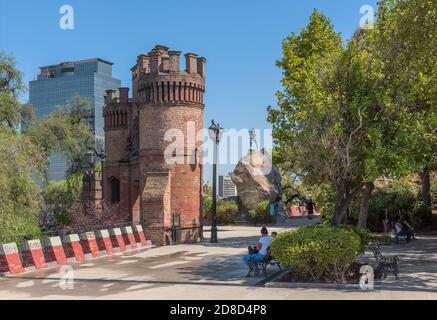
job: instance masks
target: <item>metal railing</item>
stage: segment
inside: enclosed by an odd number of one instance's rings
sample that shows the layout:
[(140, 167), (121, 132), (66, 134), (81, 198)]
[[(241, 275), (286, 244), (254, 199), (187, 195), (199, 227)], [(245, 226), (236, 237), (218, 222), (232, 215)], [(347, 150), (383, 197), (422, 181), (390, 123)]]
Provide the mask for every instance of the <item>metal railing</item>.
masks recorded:
[(182, 227), (182, 226), (177, 225), (170, 227), (164, 227), (164, 231), (169, 234), (171, 235), (171, 243), (174, 244), (179, 244), (187, 241), (187, 239), (182, 239), (182, 232), (188, 230), (192, 231), (193, 235), (197, 233), (200, 239), (203, 240), (203, 235), (202, 233), (203, 229), (203, 225), (199, 225), (195, 225)]

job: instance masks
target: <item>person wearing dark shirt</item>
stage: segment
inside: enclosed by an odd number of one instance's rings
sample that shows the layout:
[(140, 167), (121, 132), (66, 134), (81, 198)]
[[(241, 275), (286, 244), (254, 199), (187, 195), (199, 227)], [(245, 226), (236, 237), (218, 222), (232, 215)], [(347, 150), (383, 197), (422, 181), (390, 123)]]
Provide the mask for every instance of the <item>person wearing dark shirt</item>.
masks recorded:
[(306, 207), (308, 215), (308, 219), (313, 219), (314, 209), (314, 204), (311, 198), (306, 202)]

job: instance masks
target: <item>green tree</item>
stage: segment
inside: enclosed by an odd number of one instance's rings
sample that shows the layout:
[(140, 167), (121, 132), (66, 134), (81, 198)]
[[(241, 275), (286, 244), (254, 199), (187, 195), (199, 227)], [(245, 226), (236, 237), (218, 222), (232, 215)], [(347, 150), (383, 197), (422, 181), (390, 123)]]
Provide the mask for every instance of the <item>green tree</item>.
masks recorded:
[(277, 63), (283, 70), (283, 91), (277, 93), (279, 109), (269, 108), (268, 120), (273, 124), (273, 136), (277, 145), (276, 159), (287, 163), (288, 169), (298, 173), (304, 182), (319, 184), (329, 182), (335, 192), (335, 212), (333, 220), (334, 225), (339, 224), (355, 194), (359, 191), (368, 174), (371, 180), (371, 172), (366, 172), (366, 147), (371, 140), (366, 129), (370, 127), (373, 116), (371, 104), (373, 98), (368, 77), (369, 71), (373, 66), (365, 52), (360, 49), (360, 43), (356, 37), (343, 46), (340, 35), (334, 32), (332, 24), (322, 13), (314, 11), (306, 28), (301, 31), (299, 35), (292, 34), (283, 43), (283, 59)]
[(212, 204), (212, 196), (210, 192), (204, 192), (202, 196), (202, 205), (203, 215), (205, 216), (211, 212)]
[(21, 136), (13, 129), (6, 127), (0, 126), (0, 243), (22, 240), (24, 236), (37, 236), (39, 233), (38, 220), (38, 216), (42, 200), (39, 192), (39, 188), (34, 178), (42, 173), (46, 163), (46, 158), (40, 147), (34, 144), (26, 137)]
[(230, 223), (235, 223), (235, 220), (238, 213), (238, 204), (233, 200), (219, 199), (217, 202), (217, 217), (220, 222), (225, 224)]
[(39, 235), (38, 216), (41, 200), (38, 186), (35, 182), (35, 177), (40, 176), (47, 162), (41, 147), (32, 143), (28, 137), (24, 137), (18, 134), (16, 129), (24, 119), (28, 119), (31, 114), (31, 109), (28, 105), (20, 103), (18, 97), (26, 91), (22, 81), (22, 73), (16, 69), (15, 61), (12, 57), (0, 52), (0, 243), (22, 240), (25, 235), (34, 236)]
[(68, 225), (72, 222), (70, 215), (70, 210), (77, 202), (81, 200), (82, 180), (83, 172), (89, 168), (86, 155), (90, 148), (95, 145), (94, 136), (86, 119), (91, 116), (91, 110), (89, 106), (89, 101), (77, 96), (68, 101), (66, 107), (61, 107), (45, 118), (36, 120), (23, 131), (23, 135), (29, 138), (35, 145), (39, 145), (47, 158), (52, 154), (58, 152), (66, 155), (68, 160), (69, 166), (66, 180), (55, 182), (48, 181), (42, 194), (44, 202), (41, 215), (43, 217), (44, 227), (56, 227)]
[[(357, 194), (361, 195), (359, 226), (365, 226), (370, 197), (375, 179), (381, 176), (394, 177), (404, 176), (424, 163), (428, 165), (435, 162), (435, 81), (435, 66), (432, 62), (434, 55), (429, 49), (417, 49), (414, 43), (419, 40), (407, 35), (408, 24), (414, 24), (414, 19), (423, 20), (420, 24), (428, 40), (434, 45), (424, 45), (435, 50), (434, 22), (435, 8), (429, 1), (414, 15), (411, 6), (397, 1), (405, 12), (400, 16), (394, 1), (382, 1), (376, 30), (360, 30), (344, 45), (328, 19), (316, 11), (312, 14), (308, 26), (297, 35), (293, 34), (283, 42), (283, 59), (277, 63), (283, 70), (283, 90), (277, 94), (279, 109), (269, 108), (269, 120), (273, 125), (273, 134), (277, 147), (274, 154), (275, 160), (283, 163), (290, 170), (300, 175), (305, 182), (319, 184), (329, 183), (334, 193), (334, 208), (333, 225), (340, 224), (351, 202)], [(416, 49), (412, 69), (405, 71), (408, 60)], [(396, 26), (402, 23), (405, 33), (402, 37)], [(404, 20), (407, 15), (413, 20)], [(405, 52), (399, 57), (400, 50)]]
[[(15, 59), (0, 52), (0, 242), (15, 241), (22, 240), (24, 236), (36, 236), (40, 233), (39, 224), (39, 216), (42, 209), (51, 203), (44, 203), (40, 188), (36, 182), (42, 178), (47, 169), (48, 157), (52, 152), (65, 152), (69, 157), (72, 166), (71, 173), (80, 172), (84, 166), (84, 155), (88, 147), (94, 143), (93, 135), (89, 126), (84, 119), (90, 116), (89, 103), (76, 96), (65, 108), (61, 108), (45, 119), (35, 121), (32, 117), (32, 109), (30, 105), (21, 103), (18, 97), (26, 91), (22, 79), (22, 74), (16, 67)], [(66, 198), (59, 197), (60, 205), (65, 205)], [(21, 135), (18, 131), (18, 128), (24, 124)]]
[(25, 87), (22, 80), (22, 74), (16, 67), (16, 60), (11, 56), (9, 56), (0, 51), (0, 125), (5, 125), (11, 128), (16, 127), (24, 121), (29, 120), (32, 116), (31, 105), (20, 103), (19, 98), (25, 91)]
[(422, 181), (422, 201), (431, 211), (430, 178), (430, 173), (437, 168), (437, 104), (437, 69), (435, 61), (437, 54), (437, 35), (435, 31), (437, 27), (437, 3), (431, 0), (417, 1), (403, 1), (383, 0), (379, 4), (377, 28), (375, 30), (376, 51), (382, 64), (385, 77), (385, 86), (389, 94), (389, 102), (394, 110), (405, 109), (410, 120), (398, 130), (405, 133), (400, 135), (399, 144), (408, 145), (408, 149), (403, 156), (408, 159), (412, 170), (420, 174)]
[(205, 217), (209, 214), (211, 213), (212, 203), (212, 189), (209, 185), (205, 185), (202, 192), (202, 207), (203, 217)]
[(43, 149), (47, 157), (56, 152), (62, 153), (66, 155), (69, 163), (69, 169), (68, 174), (72, 175), (83, 172), (89, 165), (86, 161), (86, 155), (90, 147), (94, 146), (94, 136), (89, 125), (86, 120), (91, 114), (91, 110), (89, 106), (89, 100), (76, 96), (69, 101), (65, 107), (60, 107), (47, 117), (36, 121), (22, 132), (28, 136), (35, 144), (39, 144)]
[(42, 196), (44, 201), (43, 212), (43, 223), (45, 227), (59, 227), (71, 224), (71, 218), (69, 215), (69, 211), (76, 202), (80, 200), (82, 193), (82, 179), (83, 177), (81, 173), (70, 176), (66, 180), (56, 181), (49, 181), (42, 192)]

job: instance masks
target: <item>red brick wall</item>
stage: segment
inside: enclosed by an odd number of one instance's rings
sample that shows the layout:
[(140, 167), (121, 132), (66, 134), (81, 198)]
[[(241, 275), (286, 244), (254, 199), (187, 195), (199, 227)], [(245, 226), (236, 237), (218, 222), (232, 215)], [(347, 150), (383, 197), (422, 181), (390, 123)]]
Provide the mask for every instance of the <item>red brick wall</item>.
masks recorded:
[[(193, 122), (193, 138), (203, 127), (203, 94), (205, 90), (204, 77), (204, 68), (205, 60), (194, 55), (188, 56), (189, 73), (180, 70), (174, 57), (168, 62), (167, 54), (179, 56), (179, 52), (167, 52), (168, 48), (158, 46), (137, 62), (137, 66), (132, 68), (133, 76), (132, 88), (134, 104), (127, 106), (116, 106), (123, 112), (128, 110), (129, 118), (126, 126), (115, 128), (106, 125), (109, 118), (105, 120), (105, 129), (107, 160), (107, 178), (112, 176), (120, 180), (121, 200), (120, 207), (128, 213), (129, 219), (136, 223), (143, 222), (146, 227), (145, 231), (156, 244), (166, 244), (170, 239), (166, 229), (171, 227), (173, 213), (180, 213), (182, 227), (189, 227), (200, 223), (201, 209), (201, 193), (202, 183), (201, 160), (197, 156), (197, 163), (189, 164), (194, 152), (200, 154), (200, 148), (203, 141), (187, 144), (188, 129), (187, 122)], [(166, 149), (174, 141), (165, 141), (166, 131), (178, 129), (184, 139), (181, 163), (175, 164), (166, 163), (164, 153)], [(133, 109), (138, 105), (139, 119), (139, 152), (138, 159), (126, 159), (127, 137), (131, 134)], [(188, 240), (197, 239), (197, 233), (189, 231), (184, 236)], [(112, 116), (114, 107), (110, 105), (105, 111)], [(164, 61), (170, 65), (163, 65)]]
[[(165, 210), (164, 221), (164, 225), (170, 227), (172, 222), (172, 213), (181, 213), (181, 221), (182, 227), (188, 227), (194, 224), (199, 224), (201, 212), (200, 199), (200, 193), (202, 185), (201, 176), (201, 160), (198, 155), (196, 164), (189, 164), (194, 151), (190, 148), (200, 149), (202, 141), (197, 142), (188, 148), (187, 140), (187, 122), (190, 121), (194, 122), (193, 132), (195, 136), (203, 127), (203, 107), (199, 105), (174, 105), (170, 106), (153, 104), (144, 106), (140, 109), (140, 121), (141, 125), (140, 140), (141, 151), (140, 156), (141, 174), (147, 176), (147, 172), (154, 171), (165, 171), (169, 170), (171, 174), (171, 181), (169, 210)], [(169, 164), (165, 162), (164, 153), (166, 149), (174, 141), (165, 141), (164, 136), (167, 131), (172, 129), (179, 129), (185, 139), (181, 164)], [(148, 224), (146, 219), (144, 224)]]

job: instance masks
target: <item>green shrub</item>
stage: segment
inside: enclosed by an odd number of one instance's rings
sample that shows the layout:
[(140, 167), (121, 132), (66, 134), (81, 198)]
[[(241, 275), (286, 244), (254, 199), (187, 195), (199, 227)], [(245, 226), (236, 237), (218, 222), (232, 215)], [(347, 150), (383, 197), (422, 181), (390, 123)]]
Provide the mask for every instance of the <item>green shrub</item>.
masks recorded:
[(221, 199), (217, 201), (217, 218), (219, 223), (226, 224), (231, 223), (235, 223), (236, 217), (238, 213), (238, 205), (236, 201), (232, 200), (229, 200)]
[(343, 225), (342, 228), (354, 232), (360, 239), (360, 252), (364, 252), (366, 250), (370, 240), (370, 233), (368, 229), (354, 226), (347, 225)]
[(412, 219), (414, 221), (412, 221), (415, 226), (422, 226), (425, 224), (430, 222), (432, 218), (432, 211), (430, 206), (429, 206), (425, 203), (419, 200), (413, 210)]
[(254, 219), (257, 217), (257, 213), (256, 211), (252, 209), (253, 210), (249, 210), (248, 213), (249, 217), (250, 217)]
[(269, 211), (270, 201), (268, 200), (263, 200), (259, 202), (258, 203), (255, 209), (255, 211), (257, 216), (264, 220), (265, 223), (268, 223), (269, 219)]
[(346, 273), (359, 253), (361, 244), (360, 238), (355, 232), (342, 228), (335, 228), (328, 225), (316, 225), (299, 228), (297, 231), (286, 232), (281, 234), (274, 238), (271, 244), (271, 250), (272, 254), (282, 265), (290, 268), (292, 273), (299, 277), (302, 280), (344, 282)]
[(212, 202), (212, 198), (211, 194), (207, 193), (202, 196), (202, 208), (204, 217), (210, 213), (211, 212)]
[(269, 221), (269, 215), (270, 217), (269, 211), (270, 201), (268, 200), (262, 200), (257, 203), (257, 204), (255, 208), (256, 209), (248, 210), (248, 216), (252, 219), (255, 224), (260, 222), (264, 223), (268, 223)]

